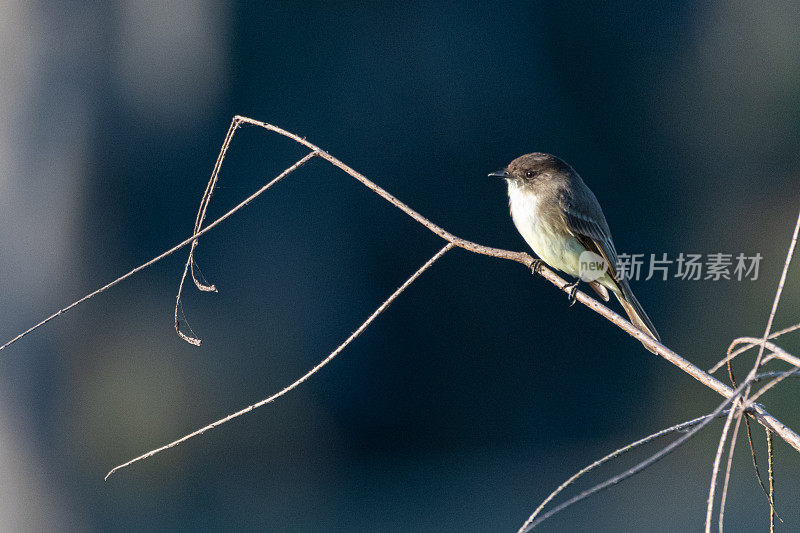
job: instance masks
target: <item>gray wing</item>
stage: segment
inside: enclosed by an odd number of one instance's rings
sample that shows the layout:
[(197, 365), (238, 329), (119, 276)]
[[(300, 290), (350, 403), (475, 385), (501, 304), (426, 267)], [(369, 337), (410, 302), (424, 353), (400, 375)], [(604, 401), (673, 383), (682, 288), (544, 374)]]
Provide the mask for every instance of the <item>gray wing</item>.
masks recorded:
[(569, 229), (587, 250), (597, 253), (606, 260), (608, 272), (619, 289), (617, 296), (619, 300), (633, 324), (659, 341), (661, 340), (652, 322), (634, 295), (627, 280), (625, 279), (620, 280), (616, 271), (617, 255), (604, 218), (598, 218), (593, 219), (574, 210), (568, 208), (564, 210), (565, 220)]
[(601, 217), (599, 222), (588, 216), (583, 214), (572, 208), (568, 207), (564, 210), (564, 216), (566, 224), (571, 233), (577, 238), (586, 249), (598, 254), (605, 259), (609, 269), (609, 273), (615, 281), (618, 281), (616, 270), (617, 258), (617, 254), (606, 223), (605, 219)]

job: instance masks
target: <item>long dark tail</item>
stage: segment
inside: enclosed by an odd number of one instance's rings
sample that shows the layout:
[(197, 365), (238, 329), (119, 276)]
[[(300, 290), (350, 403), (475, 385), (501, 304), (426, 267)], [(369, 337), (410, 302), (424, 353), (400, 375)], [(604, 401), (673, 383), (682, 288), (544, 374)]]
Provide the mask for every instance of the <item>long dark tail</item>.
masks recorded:
[(661, 341), (660, 337), (653, 324), (644, 310), (634, 295), (627, 280), (622, 280), (617, 282), (621, 292), (614, 291), (617, 298), (623, 307), (632, 324), (658, 341)]

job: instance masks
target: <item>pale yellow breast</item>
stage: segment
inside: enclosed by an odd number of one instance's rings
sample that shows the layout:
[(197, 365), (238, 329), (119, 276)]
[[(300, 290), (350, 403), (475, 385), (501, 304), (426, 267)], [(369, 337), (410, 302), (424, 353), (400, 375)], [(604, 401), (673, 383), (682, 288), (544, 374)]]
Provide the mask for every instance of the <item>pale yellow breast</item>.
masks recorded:
[(585, 249), (574, 237), (563, 231), (557, 231), (542, 217), (538, 198), (528, 190), (516, 186), (512, 181), (509, 185), (510, 210), (513, 222), (527, 243), (540, 259), (552, 267), (574, 276), (578, 276), (578, 257)]

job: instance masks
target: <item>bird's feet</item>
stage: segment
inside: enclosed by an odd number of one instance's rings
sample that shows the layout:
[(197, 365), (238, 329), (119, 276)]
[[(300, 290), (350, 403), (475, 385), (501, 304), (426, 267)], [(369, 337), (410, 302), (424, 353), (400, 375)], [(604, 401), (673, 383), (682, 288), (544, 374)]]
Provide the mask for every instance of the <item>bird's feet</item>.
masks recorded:
[(529, 266), (533, 275), (541, 275), (544, 262), (540, 259), (533, 259)]
[(578, 286), (581, 280), (579, 279), (573, 283), (569, 284), (564, 288), (568, 288), (568, 301), (570, 307), (574, 305), (576, 301), (576, 294), (578, 290)]

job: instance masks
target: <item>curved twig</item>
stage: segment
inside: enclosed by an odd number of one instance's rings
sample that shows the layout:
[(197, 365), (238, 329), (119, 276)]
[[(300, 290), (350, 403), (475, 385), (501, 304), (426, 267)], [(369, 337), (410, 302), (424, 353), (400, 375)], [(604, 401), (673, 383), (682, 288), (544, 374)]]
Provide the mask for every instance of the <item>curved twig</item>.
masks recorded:
[(299, 386), (331, 361), (348, 345), (356, 338), (404, 291), (424, 272), (446, 253), (454, 247), (453, 243), (448, 243), (425, 263), (381, 304), (349, 337), (327, 356), (305, 374), (278, 392), (258, 402), (229, 415), (180, 438), (170, 443), (148, 452), (115, 467), (108, 472), (105, 477), (106, 480), (117, 471), (134, 463), (153, 456), (163, 451), (176, 446), (190, 439), (229, 421), (274, 401)]
[[(728, 363), (739, 354), (753, 347), (757, 346), (771, 350), (771, 353), (764, 356), (761, 362), (762, 365), (775, 358), (783, 360), (795, 366), (800, 366), (800, 358), (794, 356), (775, 344), (764, 339), (752, 337), (740, 337), (732, 341), (728, 349), (728, 355), (717, 363), (709, 372), (713, 373), (723, 365)], [(731, 352), (732, 348), (741, 344), (748, 344), (745, 348), (740, 351)]]
[[(732, 347), (739, 344), (736, 341), (740, 339), (734, 339), (727, 351), (726, 357), (721, 360), (712, 367), (708, 372), (712, 374), (721, 368), (724, 364), (729, 363), (737, 356), (759, 345), (760, 339), (758, 343), (749, 344), (732, 352)], [(773, 339), (793, 331), (800, 329), (800, 323), (798, 323), (772, 333), (767, 339)]]

